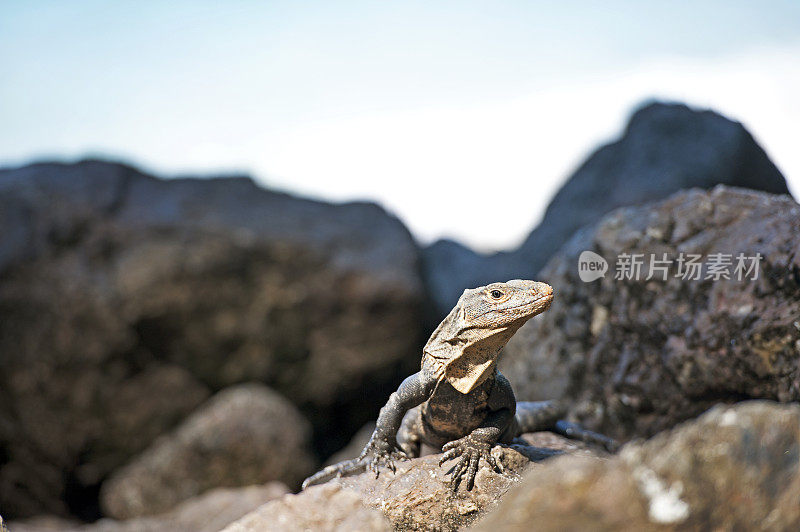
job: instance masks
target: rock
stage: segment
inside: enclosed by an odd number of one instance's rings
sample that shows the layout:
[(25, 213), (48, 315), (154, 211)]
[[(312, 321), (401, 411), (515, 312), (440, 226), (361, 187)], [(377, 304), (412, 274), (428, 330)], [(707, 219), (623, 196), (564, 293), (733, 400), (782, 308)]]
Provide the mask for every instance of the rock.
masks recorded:
[(298, 486), (305, 477), (314, 471), (316, 463), (308, 448), (311, 427), (294, 406), (278, 394), (259, 384), (233, 386), (218, 393), (170, 434), (166, 435), (124, 467), (114, 472), (102, 486), (101, 500), (104, 513), (119, 520), (164, 512), (179, 503), (217, 486), (244, 486), (278, 480), (291, 486)]
[(403, 224), (373, 204), (359, 203), (332, 205), (265, 190), (244, 178), (159, 180), (125, 165), (85, 160), (75, 164), (38, 164), (0, 171), (0, 222), (12, 228), (0, 241), (0, 431), (0, 506), (8, 516), (79, 513), (81, 518), (98, 518), (97, 489), (102, 479), (188, 415), (211, 392), (240, 382), (261, 381), (299, 405), (314, 425), (315, 444), (320, 455), (330, 454), (374, 414), (384, 395), (418, 364), (422, 330), (420, 311), (424, 295), (417, 270), (418, 250)]
[(455, 530), (470, 523), (479, 515), (494, 507), (499, 499), (518, 479), (518, 475), (529, 463), (528, 458), (516, 449), (495, 447), (493, 454), (500, 460), (507, 472), (501, 474), (484, 467), (479, 470), (473, 490), (469, 491), (461, 488), (454, 497), (450, 489), (448, 472), (455, 463), (451, 462), (440, 467), (438, 463), (440, 455), (430, 455), (397, 464), (397, 474), (383, 473), (376, 479), (371, 473), (336, 479), (330, 481), (357, 493), (368, 506), (379, 509), (387, 516), (396, 530), (424, 530), (434, 528), (442, 530)]
[[(440, 318), (449, 312), (464, 289), (510, 279), (534, 277), (548, 260), (577, 229), (597, 221), (605, 214), (618, 207), (639, 204), (664, 198), (682, 189), (695, 188), (709, 189), (718, 184), (748, 188), (778, 194), (789, 194), (783, 177), (761, 148), (742, 125), (711, 111), (698, 111), (679, 104), (652, 103), (635, 111), (620, 139), (597, 150), (580, 166), (553, 198), (542, 220), (518, 249), (489, 256), (478, 254), (459, 244), (445, 240), (437, 242), (422, 251), (425, 277)], [(528, 190), (518, 190), (523, 194), (537, 194), (533, 183)]]
[[(559, 450), (536, 448), (519, 442), (507, 447), (497, 446), (491, 452), (503, 466), (503, 474), (484, 467), (478, 471), (473, 491), (466, 491), (463, 487), (453, 496), (449, 486), (449, 473), (455, 462), (439, 466), (440, 453), (397, 463), (397, 473), (384, 471), (376, 478), (372, 473), (334, 479), (324, 485), (311, 487), (300, 493), (269, 504), (229, 528), (229, 532), (268, 529), (270, 524), (279, 523), (287, 530), (302, 529), (332, 529), (334, 521), (323, 521), (329, 514), (333, 520), (348, 512), (338, 507), (356, 504), (381, 511), (396, 530), (455, 530), (468, 524), (495, 506), (502, 495), (519, 480), (519, 473), (529, 467), (539, 467), (541, 464), (532, 464), (563, 453)], [(546, 436), (542, 433), (525, 436), (533, 441), (553, 443), (557, 446), (564, 445), (564, 439), (554, 435)], [(594, 456), (605, 455), (582, 446), (580, 452)], [(354, 521), (345, 529), (371, 529)], [(338, 502), (335, 497), (343, 497), (345, 502)], [(238, 527), (245, 521), (248, 527)]]
[[(620, 438), (647, 437), (701, 413), (716, 403), (761, 398), (785, 402), (800, 400), (800, 234), (800, 206), (788, 197), (717, 186), (713, 191), (684, 191), (658, 204), (617, 210), (594, 227), (579, 232), (550, 262), (539, 277), (553, 286), (556, 294), (550, 310), (525, 325), (507, 344), (499, 366), (512, 383), (518, 400), (561, 398), (575, 404), (572, 414), (592, 429)], [(731, 279), (686, 280), (674, 277), (676, 264), (663, 282), (661, 273), (650, 280), (615, 280), (616, 257), (624, 253), (675, 259), (681, 254), (699, 254), (704, 262), (714, 253), (751, 256), (761, 253), (758, 279), (743, 275), (740, 282), (731, 270)], [(583, 250), (592, 250), (608, 260), (610, 270), (604, 278), (584, 284), (578, 276), (578, 258)]]
[(105, 518), (89, 525), (54, 517), (40, 517), (12, 523), (14, 532), (45, 532), (49, 531), (72, 532), (171, 532), (181, 530), (197, 532), (216, 532), (262, 505), (287, 493), (288, 489), (277, 481), (263, 486), (250, 486), (242, 488), (219, 488), (179, 504), (170, 512), (155, 516), (143, 517), (122, 521)]
[(778, 405), (767, 400), (739, 403), (732, 407), (718, 406), (699, 419), (657, 436), (648, 442), (627, 445), (618, 456), (606, 461), (574, 456), (559, 457), (527, 473), (523, 481), (510, 490), (498, 507), (476, 526), (475, 530), (544, 530), (798, 530), (800, 522), (800, 405)]
[(264, 505), (225, 528), (223, 532), (246, 532), (312, 530), (355, 530), (367, 532), (376, 532), (391, 531), (392, 527), (387, 519), (378, 510), (369, 508), (362, 502), (358, 494), (335, 484), (328, 484), (311, 488), (298, 495), (287, 495), (282, 498)]

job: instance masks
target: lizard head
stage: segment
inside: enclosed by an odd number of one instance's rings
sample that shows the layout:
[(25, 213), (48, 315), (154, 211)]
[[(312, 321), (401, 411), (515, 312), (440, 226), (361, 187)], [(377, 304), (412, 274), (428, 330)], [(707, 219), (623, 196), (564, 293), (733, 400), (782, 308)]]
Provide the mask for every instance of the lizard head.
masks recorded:
[(504, 283), (494, 283), (478, 288), (465, 290), (456, 306), (434, 332), (425, 347), (425, 354), (445, 362), (444, 375), (453, 387), (463, 393), (468, 393), (483, 382), (493, 371), (500, 351), (519, 328), (532, 317), (548, 309), (553, 298), (553, 289), (545, 283), (525, 280), (512, 280)]
[(553, 298), (553, 289), (547, 283), (525, 280), (513, 280), (503, 283), (493, 283), (486, 286), (464, 291), (457, 306), (463, 310), (463, 321), (465, 326), (495, 329), (507, 327), (519, 322), (519, 326), (532, 317), (548, 309)]

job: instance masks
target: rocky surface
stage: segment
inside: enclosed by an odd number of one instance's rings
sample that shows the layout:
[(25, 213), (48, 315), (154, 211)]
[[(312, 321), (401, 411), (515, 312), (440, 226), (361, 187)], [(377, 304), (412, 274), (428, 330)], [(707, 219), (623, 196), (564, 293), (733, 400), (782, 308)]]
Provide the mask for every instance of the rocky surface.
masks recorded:
[(393, 530), (390, 521), (378, 510), (369, 508), (355, 492), (345, 489), (335, 483), (310, 488), (301, 495), (287, 495), (280, 499), (264, 505), (225, 528), (223, 532), (261, 532), (274, 531), (287, 532), (295, 530), (355, 530), (367, 532), (387, 532)]
[[(266, 505), (230, 527), (229, 531), (255, 530), (333, 529), (333, 524), (339, 525), (340, 516), (347, 516), (352, 507), (378, 509), (397, 530), (455, 530), (472, 522), (479, 516), (495, 507), (501, 496), (519, 480), (519, 474), (528, 467), (542, 467), (539, 462), (567, 451), (597, 458), (606, 454), (581, 444), (575, 444), (553, 434), (539, 433), (525, 436), (533, 443), (553, 445), (549, 450), (519, 443), (508, 447), (497, 446), (491, 451), (505, 469), (501, 474), (483, 466), (479, 471), (472, 492), (462, 488), (454, 495), (448, 484), (453, 463), (438, 466), (439, 454), (432, 454), (408, 461), (397, 462), (397, 473), (383, 471), (377, 478), (371, 473), (335, 479), (326, 484), (312, 487), (296, 495), (290, 495)], [(372, 530), (367, 525), (353, 529)]]
[[(722, 187), (709, 191), (684, 191), (658, 204), (615, 211), (594, 227), (577, 233), (538, 276), (554, 287), (556, 295), (550, 310), (524, 326), (508, 343), (500, 363), (520, 400), (564, 398), (575, 404), (574, 415), (591, 427), (620, 438), (651, 435), (701, 413), (714, 404), (752, 398), (800, 401), (800, 206), (787, 197)], [(700, 280), (676, 278), (677, 262), (668, 272), (668, 281), (658, 272), (647, 282), (645, 268), (640, 280), (615, 280), (615, 263), (623, 252), (676, 260), (680, 254), (700, 254), (704, 263), (715, 253), (732, 254), (731, 279), (705, 279), (709, 269), (702, 270)], [(587, 284), (579, 280), (578, 259), (583, 250), (592, 250), (610, 262), (607, 276)], [(757, 281), (752, 274), (737, 279), (733, 269), (739, 252), (747, 256), (762, 255)]]
[(800, 406), (755, 401), (742, 403), (732, 407), (718, 406), (700, 418), (645, 442), (626, 446), (618, 457), (606, 461), (574, 456), (559, 457), (527, 473), (523, 481), (509, 491), (497, 509), (474, 528), (483, 531), (544, 530), (798, 530), (800, 522)]
[(119, 519), (125, 519), (162, 512), (211, 488), (254, 485), (270, 481), (278, 481), (297, 488), (301, 481), (315, 470), (315, 459), (308, 448), (311, 427), (292, 404), (275, 392), (261, 385), (250, 384), (232, 387), (221, 391), (172, 432), (163, 436), (130, 463), (114, 472), (102, 486), (101, 501), (105, 515)]
[[(618, 207), (639, 204), (664, 198), (679, 190), (695, 187), (708, 189), (718, 184), (754, 189), (779, 194), (789, 194), (785, 180), (764, 152), (742, 125), (710, 111), (694, 110), (679, 104), (652, 103), (634, 113), (620, 139), (597, 150), (572, 174), (550, 203), (542, 220), (518, 249), (489, 256), (480, 255), (455, 242), (442, 240), (423, 250), (424, 273), (440, 318), (451, 309), (463, 290), (499, 280), (534, 277), (548, 260), (577, 229), (597, 221), (605, 214)], [(518, 190), (522, 194), (536, 194), (536, 185), (532, 182), (528, 190)]]
[(389, 389), (418, 365), (422, 331), (419, 313), (424, 294), (417, 270), (418, 250), (403, 224), (371, 203), (332, 205), (265, 190), (245, 178), (157, 179), (120, 164), (86, 161), (74, 164), (40, 164), (0, 171), (0, 224), (9, 229), (0, 240), (0, 442), (0, 506), (8, 517), (43, 513), (97, 517), (97, 489), (103, 479), (197, 407), (212, 392), (237, 382), (264, 382), (300, 406), (314, 426), (316, 447), (323, 456), (337, 448), (370, 417)]
[(188, 531), (197, 532), (217, 532), (232, 522), (256, 509), (262, 505), (287, 493), (288, 489), (277, 481), (261, 486), (252, 486), (241, 488), (221, 488), (210, 491), (180, 504), (170, 511), (156, 516), (143, 517), (122, 521), (105, 518), (88, 525), (57, 517), (39, 517), (11, 523), (14, 532), (162, 532)]

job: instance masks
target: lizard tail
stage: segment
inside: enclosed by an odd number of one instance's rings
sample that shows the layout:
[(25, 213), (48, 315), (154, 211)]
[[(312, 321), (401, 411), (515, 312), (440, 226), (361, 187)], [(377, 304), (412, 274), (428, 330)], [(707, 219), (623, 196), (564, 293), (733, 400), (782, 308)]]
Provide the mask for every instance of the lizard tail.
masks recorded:
[(577, 423), (570, 422), (563, 419), (568, 411), (565, 404), (555, 400), (550, 401), (530, 402), (518, 402), (516, 406), (516, 421), (520, 434), (528, 432), (551, 431), (569, 438), (601, 446), (609, 452), (614, 453), (619, 449), (619, 443), (613, 439), (606, 436), (589, 430)]
[(338, 477), (358, 474), (366, 471), (367, 461), (365, 460), (356, 458), (356, 459), (347, 460), (324, 468), (318, 472), (304, 480), (302, 487), (303, 490), (310, 486), (321, 484)]
[(565, 416), (567, 412), (567, 408), (560, 402), (556, 400), (549, 401), (527, 402), (519, 401), (516, 405), (516, 413), (515, 417), (520, 429), (520, 433), (534, 432), (547, 430), (551, 430), (557, 421)]

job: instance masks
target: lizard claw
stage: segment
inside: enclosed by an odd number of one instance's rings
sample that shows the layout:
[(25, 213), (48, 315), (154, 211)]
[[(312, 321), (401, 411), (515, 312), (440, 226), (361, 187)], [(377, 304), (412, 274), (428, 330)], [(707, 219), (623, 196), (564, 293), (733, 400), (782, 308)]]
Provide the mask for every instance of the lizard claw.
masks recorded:
[(404, 461), (410, 459), (404, 452), (388, 442), (380, 441), (380, 443), (370, 443), (364, 450), (358, 460), (366, 461), (366, 470), (375, 473), (376, 479), (379, 475), (380, 469), (384, 467), (396, 474), (396, 468), (395, 461)]
[(380, 469), (384, 467), (396, 474), (396, 466), (395, 461), (403, 461), (409, 459), (407, 455), (401, 451), (390, 451), (392, 452), (380, 453), (377, 454), (369, 460), (367, 467), (368, 470), (375, 473), (376, 479), (379, 475)]
[(305, 480), (302, 485), (302, 489), (315, 485), (324, 483), (335, 478), (357, 474), (367, 471), (375, 473), (376, 479), (382, 467), (385, 467), (396, 473), (395, 461), (409, 460), (409, 457), (392, 443), (382, 439), (374, 438), (364, 449), (358, 458), (348, 460), (326, 467)]
[(460, 484), (466, 478), (468, 491), (474, 487), (475, 477), (477, 473), (481, 457), (493, 469), (500, 471), (499, 465), (491, 453), (491, 444), (469, 436), (447, 443), (443, 447), (444, 452), (439, 463), (440, 467), (446, 461), (460, 458), (452, 470), (450, 485), (453, 492), (457, 491)]

